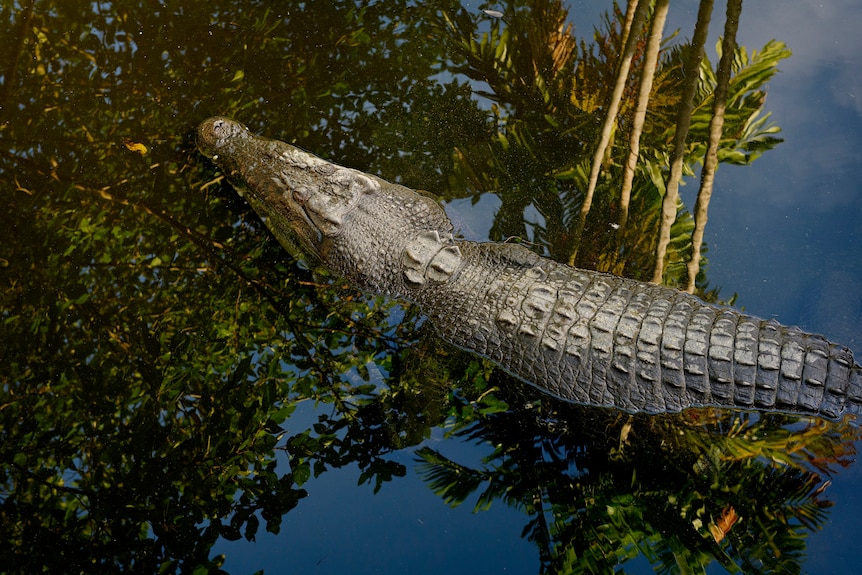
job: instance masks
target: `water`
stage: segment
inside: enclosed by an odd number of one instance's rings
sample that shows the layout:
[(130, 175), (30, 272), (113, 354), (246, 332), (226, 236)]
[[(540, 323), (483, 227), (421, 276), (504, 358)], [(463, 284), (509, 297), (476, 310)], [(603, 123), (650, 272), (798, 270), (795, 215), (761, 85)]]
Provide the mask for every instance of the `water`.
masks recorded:
[[(605, 102), (589, 100), (613, 79), (612, 67), (597, 66), (571, 90), (550, 93), (557, 110), (546, 119), (541, 98), (510, 80), (533, 71), (522, 44), (512, 44), (509, 82), (463, 78), (437, 10), (456, 11), (448, 2), (255, 6), (219, 1), (196, 5), (4, 3), (0, 13), (5, 52), (0, 61), (0, 182), (6, 203), (0, 228), (0, 564), (6, 572), (205, 572), (376, 572), (652, 572), (664, 565), (721, 574), (734, 562), (745, 572), (846, 572), (859, 561), (858, 432), (846, 425), (710, 411), (632, 419), (611, 411), (558, 404), (440, 342), (413, 309), (366, 296), (284, 254), (248, 207), (193, 148), (191, 131), (204, 117), (223, 113), (329, 159), (441, 195), (463, 235), (479, 240), (519, 235), (560, 260), (571, 255), (582, 185)], [(792, 52), (765, 86), (765, 108), (783, 140), (747, 166), (720, 165), (706, 228), (708, 264), (698, 284), (754, 314), (801, 326), (862, 351), (862, 200), (856, 176), (860, 162), (859, 8), (853, 3), (771, 3), (746, 3), (736, 40), (751, 53), (776, 38)], [(650, 274), (654, 229), (642, 204), (622, 262), (609, 257), (628, 117), (623, 114), (578, 254), (578, 265), (612, 267), (639, 278)], [(515, 16), (509, 3), (462, 3), (476, 21), (475, 37), (538, 19)], [(577, 39), (595, 45), (592, 32), (609, 3), (565, 3)], [(679, 29), (675, 44), (692, 38), (698, 3), (673, 2), (664, 35)], [(673, 134), (655, 107), (642, 151), (654, 159)], [(706, 53), (714, 68), (726, 5), (714, 7)], [(667, 91), (650, 100), (671, 119), (678, 93)], [(690, 211), (697, 195), (698, 177), (689, 175), (680, 195)], [(683, 281), (682, 263), (672, 259), (666, 280)], [(643, 205), (651, 198), (646, 177), (640, 180)], [(685, 255), (684, 233), (674, 249)], [(496, 97), (500, 115), (488, 116)]]

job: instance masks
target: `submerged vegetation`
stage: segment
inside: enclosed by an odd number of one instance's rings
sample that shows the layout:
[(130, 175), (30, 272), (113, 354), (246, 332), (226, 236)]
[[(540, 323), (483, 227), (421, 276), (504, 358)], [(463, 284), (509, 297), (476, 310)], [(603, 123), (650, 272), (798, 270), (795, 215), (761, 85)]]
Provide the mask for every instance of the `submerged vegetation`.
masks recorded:
[[(474, 470), (425, 447), (417, 451), (428, 486), (453, 506), (477, 493), (480, 510), (498, 499), (525, 512), (525, 536), (537, 544), (540, 571), (602, 571), (641, 553), (659, 570), (701, 570), (715, 560), (732, 572), (798, 571), (807, 533), (826, 518), (825, 477), (849, 461), (858, 430), (843, 424), (705, 410), (665, 417), (636, 417), (594, 408), (563, 405), (438, 342), (411, 309), (362, 294), (284, 254), (251, 210), (192, 149), (188, 133), (203, 118), (220, 113), (344, 164), (452, 198), (495, 192), (503, 201), (492, 228), (493, 239), (519, 237), (561, 261), (649, 280), (659, 260), (664, 283), (707, 287), (695, 219), (676, 198), (665, 254), (656, 252), (682, 108), (690, 126), (677, 151), (682, 175), (692, 176), (699, 162), (749, 163), (779, 142), (764, 106), (764, 84), (789, 52), (779, 41), (755, 51), (722, 42), (723, 67), (700, 58), (689, 102), (681, 94), (694, 48), (661, 31), (662, 0), (611, 12), (591, 39), (577, 38), (560, 1), (507, 2), (499, 14), (469, 13), (454, 1), (285, 3), (278, 8), (221, 1), (191, 4), (65, 2), (51, 7), (31, 0), (0, 7), (0, 29), (7, 42), (0, 57), (0, 170), (7, 223), (0, 227), (0, 567), (4, 573), (219, 573), (225, 558), (212, 555), (213, 542), (279, 532), (283, 517), (307, 497), (306, 484), (331, 469), (354, 464), (377, 491), (407, 471), (389, 454), (421, 444), (439, 426), (455, 440), (489, 443), (495, 452)], [(314, 425), (295, 424), (294, 413), (314, 403)], [(714, 129), (719, 99), (724, 99), (723, 126)], [(525, 222), (527, 205), (541, 214), (541, 221)]]

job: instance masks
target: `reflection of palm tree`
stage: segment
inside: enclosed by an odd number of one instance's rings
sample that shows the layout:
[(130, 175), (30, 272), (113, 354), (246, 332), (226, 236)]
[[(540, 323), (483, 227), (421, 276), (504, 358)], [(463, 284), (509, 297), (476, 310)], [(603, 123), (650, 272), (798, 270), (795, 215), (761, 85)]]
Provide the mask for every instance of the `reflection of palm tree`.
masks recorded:
[[(542, 215), (530, 238), (553, 257), (577, 265), (648, 280), (661, 268), (665, 283), (676, 284), (684, 281), (695, 225), (676, 194), (682, 176), (693, 174), (692, 166), (704, 156), (708, 137), (703, 108), (713, 100), (714, 75), (707, 59), (700, 65), (684, 55), (702, 53), (702, 43), (711, 1), (701, 6), (700, 32), (695, 37), (701, 48), (672, 47), (661, 54), (659, 47), (668, 1), (659, 0), (650, 16), (651, 41), (646, 40), (633, 10), (607, 18), (593, 45), (576, 44), (559, 0), (534, 0), (529, 9), (508, 9), (506, 20), (492, 20), (489, 31), (480, 35), (475, 21), (463, 10), (452, 15), (444, 14), (442, 25), (464, 63), (455, 69), (491, 88), (479, 94), (491, 100), (498, 133), (485, 145), (456, 150), (456, 168), (469, 188), (496, 192), (503, 202), (492, 227), (492, 240), (528, 233), (522, 215), (531, 204)], [(773, 74), (777, 61), (789, 54), (780, 43), (772, 43), (749, 60), (744, 48), (735, 51), (725, 133), (734, 135), (720, 142), (717, 160), (745, 164), (781, 141), (769, 135), (779, 129), (756, 119), (764, 103), (759, 88)], [(639, 93), (626, 87), (625, 78), (639, 74), (641, 78)], [(677, 131), (672, 162), (665, 147)], [(619, 113), (607, 115), (602, 103), (618, 106)], [(688, 79), (688, 92), (680, 96), (680, 86)], [(613, 145), (614, 140), (631, 142), (627, 147)], [(592, 142), (604, 143), (594, 155)]]
[(545, 402), (542, 407), (516, 408), (483, 417), (456, 420), (450, 433), (497, 447), (479, 469), (464, 466), (427, 447), (419, 450), (419, 473), (433, 491), (454, 507), (476, 496), (475, 510), (485, 510), (496, 500), (523, 511), (530, 518), (523, 535), (538, 545), (543, 569), (552, 572), (610, 572), (621, 563), (641, 554), (661, 571), (700, 572), (714, 560), (729, 569), (755, 573), (798, 571), (807, 533), (823, 524), (830, 501), (824, 499), (821, 474), (847, 462), (861, 433), (850, 425), (815, 421), (792, 432), (784, 425), (793, 419), (781, 416), (754, 417), (747, 414), (703, 410), (670, 417), (628, 417), (593, 409), (564, 406), (557, 413)]
[(640, 145), (640, 139), (643, 128), (658, 60), (664, 26), (669, 6), (669, 0), (657, 0), (651, 24), (638, 94), (638, 98), (632, 122), (632, 127), (629, 146), (629, 154), (624, 165), (624, 174), (620, 197), (619, 236), (623, 234), (628, 222), (628, 212), (633, 181), (637, 165)]
[(742, 8), (742, 0), (728, 0), (724, 34), (716, 77), (717, 83), (714, 93), (713, 112), (709, 127), (709, 138), (701, 175), (701, 184), (694, 210), (695, 227), (692, 233), (692, 254), (688, 264), (688, 282), (685, 290), (694, 294), (696, 278), (700, 269), (701, 248), (715, 174), (718, 164), (718, 150), (722, 134), (734, 54), (736, 50), (736, 35)]
[(569, 257), (569, 264), (574, 265), (587, 216), (590, 210), (599, 174), (607, 148), (610, 142), (613, 129), (617, 121), (617, 116), (637, 43), (650, 4), (649, 0), (630, 0), (628, 7), (623, 34), (625, 39), (623, 52), (619, 62), (613, 92), (607, 110), (598, 145), (593, 157), (587, 189), (580, 210), (576, 226), (573, 233), (575, 245)]
[(679, 208), (679, 196), (678, 189), (682, 176), (686, 150), (685, 146), (694, 105), (694, 101), (698, 85), (700, 67), (712, 11), (713, 0), (701, 0), (694, 34), (688, 50), (685, 66), (686, 74), (679, 106), (668, 181), (663, 199), (655, 262), (652, 281), (661, 284), (664, 274), (667, 250), (671, 235), (671, 227), (676, 219)]

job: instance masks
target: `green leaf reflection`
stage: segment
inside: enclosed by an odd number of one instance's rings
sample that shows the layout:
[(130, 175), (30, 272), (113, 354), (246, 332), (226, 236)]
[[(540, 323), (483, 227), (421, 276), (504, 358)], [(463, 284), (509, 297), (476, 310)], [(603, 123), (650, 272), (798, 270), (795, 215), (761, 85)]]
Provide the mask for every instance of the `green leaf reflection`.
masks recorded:
[(659, 573), (702, 572), (715, 561), (731, 572), (761, 573), (799, 572), (808, 533), (821, 527), (827, 519), (829, 475), (852, 462), (860, 432), (850, 425), (780, 416), (717, 410), (691, 410), (679, 416), (634, 416), (593, 408), (580, 408), (537, 397), (527, 388), (521, 388), (526, 397), (501, 390), (517, 390), (519, 386), (503, 381), (497, 394), (511, 406), (509, 410), (485, 415), (480, 400), (466, 400), (451, 409), (448, 431), (452, 436), (491, 447), (491, 453), (472, 465), (462, 464), (427, 446), (418, 450), (418, 472), (432, 490), (452, 507), (471, 501), (475, 511), (486, 510), (497, 500), (524, 513), (527, 519), (523, 534), (538, 547), (543, 572), (582, 573), (620, 572), (620, 564), (642, 555)]
[[(644, 279), (652, 269), (685, 45), (666, 43), (656, 72), (633, 185), (629, 222), (615, 237), (624, 146), (636, 99), (633, 87), (626, 88), (583, 238), (574, 237), (597, 135), (616, 72), (623, 14), (613, 10), (591, 38), (577, 38), (559, 1), (502, 2), (503, 18), (489, 20), (454, 1), (206, 2), (24, 2), (0, 3), (0, 118), (0, 191), (3, 197), (0, 253), (0, 569), (5, 573), (220, 573), (225, 559), (211, 553), (216, 540), (252, 540), (281, 530), (283, 516), (309, 496), (306, 489), (322, 472), (352, 464), (376, 491), (408, 471), (389, 454), (421, 444), (435, 427), (448, 425), (456, 436), (490, 442), (496, 450), (484, 467), (459, 466), (425, 447), (421, 452), (428, 481), (449, 503), (458, 504), (477, 492), (477, 510), (501, 500), (524, 510), (544, 569), (599, 571), (639, 552), (664, 569), (698, 570), (709, 558), (745, 570), (792, 567), (802, 552), (804, 530), (822, 524), (825, 501), (818, 478), (850, 455), (850, 431), (838, 424), (783, 426), (785, 419), (707, 412), (650, 418), (561, 406), (537, 399), (481, 361), (442, 345), (409, 307), (356, 291), (311, 265), (285, 255), (244, 201), (193, 150), (190, 132), (205, 117), (223, 113), (335, 161), (453, 199), (498, 191), (503, 202), (490, 231), (495, 240), (517, 235), (555, 258), (566, 261), (579, 241), (577, 264)], [(748, 164), (780, 141), (764, 107), (764, 83), (789, 51), (777, 41), (756, 52), (740, 47), (735, 56), (721, 160)], [(691, 174), (704, 153), (714, 75), (707, 61), (702, 66), (685, 167)], [(681, 203), (671, 236), (664, 282), (682, 284), (694, 223)], [(727, 516), (729, 508), (742, 517), (717, 544), (708, 529)], [(544, 221), (526, 222), (525, 207), (534, 206)], [(632, 77), (643, 67), (640, 47), (633, 58)], [(698, 286), (707, 289), (701, 265)]]

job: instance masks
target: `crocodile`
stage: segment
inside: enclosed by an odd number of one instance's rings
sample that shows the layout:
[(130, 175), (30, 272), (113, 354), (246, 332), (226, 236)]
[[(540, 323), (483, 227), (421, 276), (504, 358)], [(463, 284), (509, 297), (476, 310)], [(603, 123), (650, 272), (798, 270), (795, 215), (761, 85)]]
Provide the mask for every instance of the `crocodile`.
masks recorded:
[(213, 117), (199, 124), (196, 144), (261, 217), (276, 238), (288, 249), (295, 246), (360, 289), (416, 303), (445, 341), (490, 359), (504, 370), (547, 393), (569, 402), (616, 408), (629, 412), (662, 413), (709, 406), (810, 415), (835, 420), (847, 415), (858, 425), (862, 402), (862, 369), (848, 348), (814, 334), (701, 301), (697, 297), (669, 287), (571, 267), (540, 256), (519, 244), (469, 241), (453, 237), (453, 225), (435, 198), (370, 174), (331, 163), (284, 142), (254, 135), (245, 125), (225, 117)]

